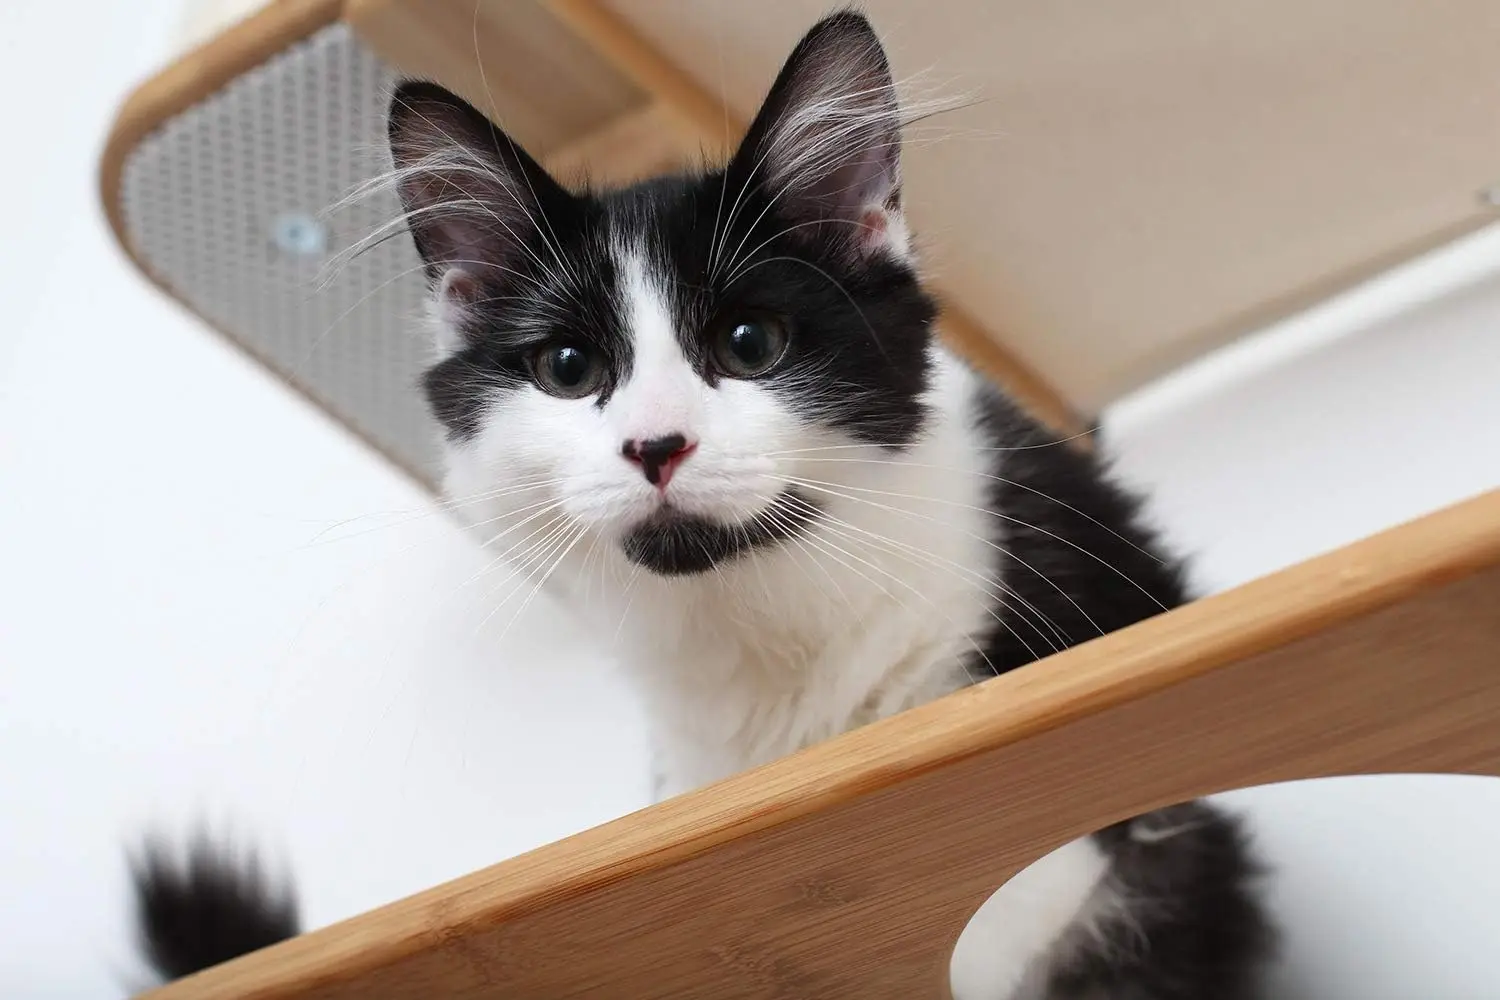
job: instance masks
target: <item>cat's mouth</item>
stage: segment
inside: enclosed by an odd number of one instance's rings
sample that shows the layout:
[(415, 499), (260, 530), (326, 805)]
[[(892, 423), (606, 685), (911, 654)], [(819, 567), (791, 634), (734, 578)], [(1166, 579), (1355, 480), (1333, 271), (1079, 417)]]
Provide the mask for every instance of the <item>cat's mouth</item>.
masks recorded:
[(622, 540), (622, 550), (630, 561), (662, 576), (688, 575), (705, 572), (727, 561), (797, 536), (820, 514), (819, 506), (796, 489), (786, 489), (761, 512), (742, 522), (727, 523), (684, 511), (667, 503), (629, 529)]

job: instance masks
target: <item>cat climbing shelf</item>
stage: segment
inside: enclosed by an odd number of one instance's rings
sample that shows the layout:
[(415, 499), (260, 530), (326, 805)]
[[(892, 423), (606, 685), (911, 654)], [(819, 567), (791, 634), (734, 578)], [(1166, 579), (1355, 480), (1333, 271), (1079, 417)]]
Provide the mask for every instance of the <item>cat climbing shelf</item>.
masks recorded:
[[(717, 785), (162, 989), (156, 998), (687, 998), (944, 996), (949, 949), (969, 915), (1003, 878), (1063, 842), (1122, 818), (1213, 791), (1298, 778), (1408, 770), (1500, 775), (1500, 493), (1491, 493), (1222, 595), (1212, 597)], [(929, 239), (949, 337), (1050, 423), (1069, 431), (1118, 395), (1214, 346), (1495, 218), (1485, 197), (1500, 144), (1493, 2), (1281, 1), (1194, 12), (1160, 1), (1079, 17), (1059, 7), (955, 0), (918, 19), (901, 0), (866, 5), (891, 37), (898, 76), (935, 65), (924, 86), (978, 91), (983, 100), (914, 132), (905, 172), (913, 222)], [(140, 87), (122, 108), (102, 159), (102, 196), (115, 234), (143, 274), (422, 482), (435, 482), (434, 430), (412, 387), (428, 349), (410, 327), (422, 291), (416, 256), (405, 235), (346, 252), (399, 212), (392, 196), (344, 197), (382, 168), (385, 101), (400, 74), (431, 76), (486, 108), (561, 176), (620, 182), (726, 148), (785, 51), (826, 4), (665, 4), (651, 0), (281, 0), (201, 31), (206, 40)]]

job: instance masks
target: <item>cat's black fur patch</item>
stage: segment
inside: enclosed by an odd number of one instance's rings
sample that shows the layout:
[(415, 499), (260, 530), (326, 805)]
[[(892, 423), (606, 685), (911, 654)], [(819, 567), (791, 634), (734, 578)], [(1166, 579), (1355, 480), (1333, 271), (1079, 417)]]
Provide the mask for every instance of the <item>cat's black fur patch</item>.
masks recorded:
[(163, 842), (152, 841), (130, 865), (139, 947), (150, 966), (166, 981), (177, 979), (297, 935), (300, 931), (296, 899), (290, 888), (273, 886), (252, 854), (241, 857), (205, 838), (197, 838), (187, 850), (185, 858), (178, 858)]
[(476, 342), (443, 359), (428, 369), (422, 377), (422, 387), (432, 412), (454, 440), (470, 439), (479, 431), (486, 411), (497, 393), (523, 386), (530, 378), (524, 356), (516, 351), (507, 351), (492, 343)]
[(974, 418), (994, 452), (989, 508), (996, 513), (996, 538), (1001, 550), (999, 571), (1007, 590), (998, 617), (972, 666), (979, 675), (997, 674), (1184, 604), (1188, 596), (1180, 564), (1163, 552), (1153, 534), (1140, 521), (1140, 500), (1114, 484), (1097, 454), (1062, 442), (1027, 416), (996, 389), (979, 395)]
[[(1175, 607), (1189, 599), (1183, 572), (1141, 520), (1141, 501), (1114, 482), (1097, 454), (1058, 440), (996, 391), (980, 396), (975, 419), (995, 449), (990, 507), (996, 514), (995, 542), (1003, 548), (1001, 574), (1005, 587), (996, 624), (969, 665), (976, 678), (1002, 673)], [(1040, 997), (1046, 1000), (1247, 1000), (1258, 995), (1261, 975), (1276, 938), (1255, 892), (1260, 872), (1237, 819), (1205, 802), (1172, 806), (1101, 830), (1093, 837), (1112, 862), (1104, 887), (1125, 899), (1124, 910), (1104, 920), (1094, 933), (1075, 932), (1057, 947), (1058, 960)]]
[[(648, 263), (670, 300), (678, 337), (685, 355), (711, 385), (718, 380), (708, 365), (708, 336), (726, 317), (766, 312), (786, 319), (792, 333), (782, 367), (761, 382), (805, 418), (837, 428), (857, 440), (896, 447), (909, 443), (922, 427), (922, 395), (928, 386), (930, 327), (937, 311), (910, 267), (882, 254), (855, 267), (837, 240), (778, 211), (747, 168), (731, 167), (699, 176), (653, 181), (610, 194), (603, 200), (612, 222), (626, 233), (651, 234), (645, 245)], [(742, 249), (745, 259), (739, 266), (712, 278), (714, 249), (728, 256)], [(716, 224), (738, 200), (736, 219), (715, 239)], [(837, 380), (811, 377), (811, 373), (837, 370)]]
[(1192, 802), (1166, 808), (1103, 830), (1094, 837), (1112, 861), (1106, 887), (1128, 901), (1128, 910), (1105, 917), (1093, 940), (1084, 940), (1070, 960), (1055, 967), (1044, 997), (1053, 1000), (1256, 1000), (1262, 987), (1257, 960), (1273, 950), (1276, 938), (1257, 900), (1247, 889), (1263, 874), (1254, 861), (1239, 820), (1205, 802)]
[(794, 489), (789, 489), (772, 501), (766, 511), (743, 524), (729, 525), (686, 514), (666, 510), (629, 530), (623, 542), (623, 552), (633, 562), (665, 577), (705, 572), (719, 564), (796, 536), (818, 515), (818, 505)]

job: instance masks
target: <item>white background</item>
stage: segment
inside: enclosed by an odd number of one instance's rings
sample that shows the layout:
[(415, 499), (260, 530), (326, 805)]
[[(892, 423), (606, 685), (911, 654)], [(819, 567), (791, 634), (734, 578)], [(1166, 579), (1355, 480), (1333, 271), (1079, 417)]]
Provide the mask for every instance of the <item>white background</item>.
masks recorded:
[[(124, 90), (166, 56), (178, 0), (75, 4), (14, 0), (0, 7), (0, 79), (8, 96), (0, 184), (6, 207), (0, 241), (0, 689), (0, 995), (19, 998), (120, 996), (136, 973), (127, 940), (122, 854), (127, 840), (152, 823), (178, 829), (199, 818), (269, 846), (295, 870), (312, 924), (337, 919), (615, 816), (646, 802), (642, 726), (627, 690), (561, 615), (537, 601), (519, 620), (489, 612), (504, 581), (417, 489), (146, 286), (109, 242), (93, 188), (99, 141)], [(1487, 238), (1120, 404), (1108, 417), (1107, 435), (1127, 477), (1155, 491), (1154, 512), (1180, 546), (1199, 554), (1195, 572), (1205, 588), (1229, 586), (1500, 483), (1500, 282), (1495, 238)], [(1279, 998), (1395, 1000), (1500, 997), (1500, 781), (1416, 778), (1341, 782), (1238, 794), (1279, 869), (1273, 897), (1291, 930)], [(1395, 300), (1430, 298), (1383, 320)]]

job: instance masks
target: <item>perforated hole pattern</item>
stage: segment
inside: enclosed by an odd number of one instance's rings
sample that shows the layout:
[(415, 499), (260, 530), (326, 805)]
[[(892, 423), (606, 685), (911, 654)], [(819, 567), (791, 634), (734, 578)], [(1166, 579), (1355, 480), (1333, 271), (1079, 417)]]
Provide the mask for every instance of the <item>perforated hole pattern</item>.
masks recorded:
[[(123, 169), (122, 214), (130, 242), (146, 266), (188, 305), (429, 486), (437, 481), (439, 431), (427, 412), (415, 385), (431, 353), (427, 335), (417, 323), (425, 282), (410, 236), (402, 230), (338, 267), (329, 266), (334, 257), (396, 217), (400, 206), (388, 190), (328, 212), (359, 184), (389, 168), (383, 143), (386, 103), (396, 78), (393, 71), (357, 42), (344, 25), (324, 29), (166, 123), (133, 151)], [(327, 227), (321, 248), (317, 232), (297, 228), (304, 218)]]

